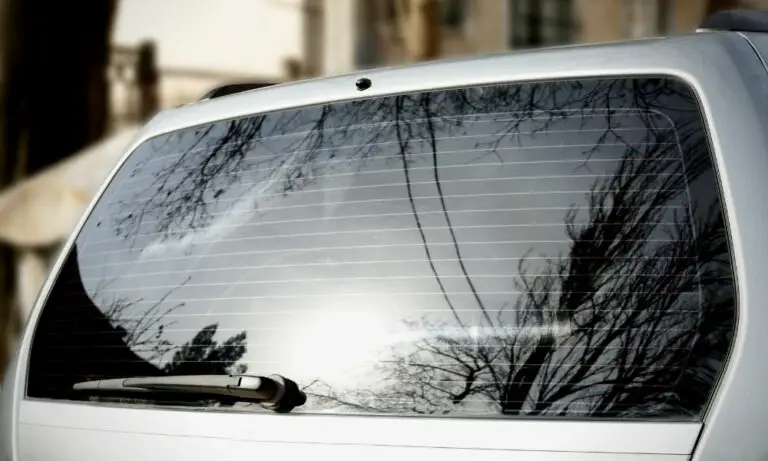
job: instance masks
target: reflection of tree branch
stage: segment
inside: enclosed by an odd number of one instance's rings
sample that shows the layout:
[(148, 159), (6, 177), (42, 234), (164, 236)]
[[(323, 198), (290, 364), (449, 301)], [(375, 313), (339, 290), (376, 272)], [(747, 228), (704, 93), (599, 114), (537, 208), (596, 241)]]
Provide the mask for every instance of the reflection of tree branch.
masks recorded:
[(483, 316), (489, 325), (494, 325), (486, 309), (484, 303), (475, 286), (467, 270), (455, 232), (446, 203), (439, 171), (438, 158), (438, 150), (436, 141), (435, 130), (433, 119), (434, 115), (431, 109), (432, 104), (430, 93), (424, 93), (422, 96), (422, 106), (424, 111), (424, 115), (431, 154), (434, 180), (443, 214), (453, 245), (461, 271), (474, 297)]
[(219, 325), (214, 323), (203, 328), (189, 341), (175, 352), (170, 362), (165, 365), (164, 372), (175, 375), (214, 374), (241, 374), (247, 372), (247, 364), (236, 365), (237, 361), (241, 359), (247, 351), (246, 331), (241, 332), (229, 338), (220, 344), (213, 340)]
[(401, 157), (405, 180), (405, 185), (411, 209), (424, 249), (428, 263), (445, 301), (455, 319), (458, 324), (463, 326), (463, 323), (446, 291), (445, 287), (435, 265), (417, 208), (413, 194), (407, 155), (409, 148), (409, 143), (404, 137), (402, 131), (402, 126), (406, 123), (401, 117), (403, 109), (403, 97), (397, 97), (395, 102), (394, 115), (394, 122), (400, 157)]
[[(143, 298), (131, 301), (126, 298), (116, 299), (105, 308), (104, 314), (116, 328), (122, 329), (125, 333), (124, 340), (127, 346), (140, 352), (149, 353), (147, 360), (151, 361), (161, 358), (174, 347), (170, 342), (163, 338), (165, 329), (173, 325), (174, 321), (161, 323), (167, 316), (186, 304), (182, 302), (169, 307), (164, 307), (165, 302), (169, 296), (188, 282), (189, 278), (155, 302), (137, 318), (133, 315), (127, 315), (127, 311), (134, 309), (136, 305), (142, 302)], [(149, 350), (143, 349), (149, 346)]]
[(212, 129), (195, 130), (192, 135), (196, 138), (184, 153), (166, 155), (178, 155), (178, 159), (165, 167), (155, 175), (155, 181), (150, 187), (151, 195), (138, 201), (143, 204), (137, 209), (117, 219), (116, 228), (123, 236), (136, 235), (148, 214), (156, 214), (158, 232), (164, 233), (170, 230), (173, 226), (183, 224), (189, 228), (194, 229), (205, 223), (209, 217), (207, 210), (209, 201), (218, 200), (226, 188), (232, 185), (239, 177), (233, 174), (239, 169), (249, 148), (263, 127), (264, 116), (240, 120), (229, 121), (224, 134), (215, 139), (214, 145), (201, 155), (198, 151), (203, 141), (211, 139)]
[(128, 347), (142, 355), (148, 362), (155, 362), (163, 359), (169, 352), (177, 350), (163, 368), (166, 373), (179, 374), (217, 374), (233, 372), (244, 373), (248, 370), (246, 364), (234, 365), (246, 352), (246, 333), (242, 332), (227, 339), (220, 346), (213, 339), (219, 325), (213, 324), (202, 329), (187, 343), (178, 347), (165, 338), (165, 333), (177, 322), (173, 321), (164, 321), (166, 317), (186, 304), (182, 302), (166, 307), (166, 301), (175, 291), (183, 287), (192, 277), (187, 277), (181, 284), (168, 292), (139, 314), (135, 312), (137, 304), (142, 302), (143, 298), (130, 301), (125, 298), (119, 298), (108, 304), (104, 311), (105, 315), (114, 326), (124, 332), (123, 340)]
[[(675, 89), (666, 84), (639, 88), (619, 82), (582, 89), (570, 88), (570, 94), (581, 95), (570, 100), (544, 85), (533, 85), (527, 96), (519, 92), (517, 99), (488, 90), (488, 100), (508, 110), (513, 107), (521, 114), (496, 142), (522, 128), (523, 119), (543, 112), (551, 114), (536, 129), (543, 133), (554, 128), (554, 121), (598, 108), (608, 108), (606, 130), (584, 154), (587, 159), (609, 139), (624, 147), (624, 155), (610, 176), (598, 178), (588, 196), (587, 223), (577, 224), (578, 208), (571, 209), (564, 222), (571, 245), (567, 257), (544, 259), (548, 267), (528, 276), (526, 257), (520, 260), (518, 284), (524, 294), (515, 301), (517, 331), (469, 342), (438, 334), (395, 354), (384, 368), (392, 386), (365, 401), (377, 411), (444, 413), (473, 396), (485, 396), (504, 414), (562, 415), (574, 413), (576, 404), (585, 409), (581, 413), (604, 417), (634, 414), (694, 414), (703, 406), (723, 355), (713, 356), (705, 347), (726, 351), (732, 324), (732, 308), (721, 307), (732, 302), (732, 287), (721, 279), (729, 277), (723, 217), (715, 203), (702, 224), (694, 226), (696, 211), (687, 188), (709, 167), (701, 149), (708, 149), (696, 113), (674, 127), (654, 114), (658, 106), (674, 112), (656, 99), (672, 97)], [(643, 141), (624, 139), (611, 100), (630, 91), (647, 135)], [(439, 196), (448, 225), (452, 228), (438, 174), (436, 126), (431, 96), (421, 96)], [(355, 406), (362, 396), (350, 391), (334, 393), (336, 400)], [(669, 221), (674, 225), (665, 242), (656, 237)], [(676, 202), (688, 206), (684, 214), (670, 212)], [(411, 326), (418, 331), (431, 331), (422, 321)], [(483, 318), (493, 326), (503, 323), (501, 316), (493, 322), (487, 314)], [(689, 295), (699, 290), (698, 306)], [(457, 238), (451, 235), (461, 262)], [(461, 268), (476, 295), (466, 270)], [(713, 305), (723, 310), (714, 314)]]
[[(391, 159), (401, 165), (409, 204), (431, 272), (457, 325), (433, 325), (428, 317), (410, 325), (415, 331), (437, 333), (397, 351), (381, 370), (391, 386), (377, 392), (317, 391), (320, 380), (307, 387), (328, 402), (346, 404), (361, 411), (447, 413), (480, 397), (505, 414), (570, 415), (578, 405), (594, 416), (666, 411), (697, 412), (718, 369), (703, 358), (707, 347), (725, 351), (732, 319), (723, 307), (732, 287), (720, 279), (730, 277), (722, 215), (713, 208), (704, 224), (697, 225), (689, 187), (708, 167), (707, 140), (692, 101), (676, 84), (654, 79), (504, 85), (334, 104), (223, 123), (225, 133), (214, 137), (213, 148), (203, 155), (185, 155), (158, 174), (149, 209), (130, 215), (137, 233), (146, 212), (158, 218), (155, 228), (162, 233), (177, 225), (186, 232), (211, 217), (204, 205), (219, 206), (226, 187), (261, 186), (253, 200), (264, 198), (268, 189), (280, 197), (322, 190), (306, 190), (316, 179), (331, 175), (331, 159), (342, 157), (342, 165), (378, 155), (381, 144), (397, 148)], [(495, 128), (474, 146), (496, 156), (512, 141), (523, 147), (523, 137), (551, 136), (572, 119), (567, 130), (596, 131), (578, 159), (587, 169), (595, 156), (612, 146), (623, 152), (612, 172), (595, 178), (583, 209), (572, 205), (563, 222), (570, 245), (565, 254), (541, 256), (536, 264), (527, 252), (518, 263), (518, 277), (509, 281), (522, 295), (506, 301), (513, 313), (492, 317), (468, 270), (448, 205), (438, 157), (442, 140), (466, 135), (468, 113)], [(458, 265), (476, 303), (485, 334), (474, 335), (459, 314), (439, 274), (418, 209), (412, 181), (416, 155), (428, 161), (438, 199)], [(626, 134), (627, 125), (641, 124), (642, 140)], [(412, 153), (414, 143), (427, 144), (429, 151)], [(684, 385), (698, 389), (685, 397), (677, 391)], [(671, 223), (667, 242), (655, 237)], [(256, 173), (254, 182), (243, 181), (244, 172)], [(459, 326), (459, 339), (443, 332)], [(597, 130), (588, 129), (595, 116), (600, 123)], [(679, 207), (690, 209), (680, 215), (669, 210)], [(699, 291), (698, 306), (688, 294)]]
[[(363, 396), (359, 395), (358, 397), (362, 397), (358, 401), (352, 402), (340, 395), (328, 385), (319, 380), (314, 380), (312, 383), (302, 388), (306, 395), (313, 400), (313, 404), (318, 407), (332, 406), (337, 407), (339, 406), (367, 413), (385, 413), (387, 411), (379, 406), (366, 404)], [(369, 394), (378, 402), (381, 396)]]

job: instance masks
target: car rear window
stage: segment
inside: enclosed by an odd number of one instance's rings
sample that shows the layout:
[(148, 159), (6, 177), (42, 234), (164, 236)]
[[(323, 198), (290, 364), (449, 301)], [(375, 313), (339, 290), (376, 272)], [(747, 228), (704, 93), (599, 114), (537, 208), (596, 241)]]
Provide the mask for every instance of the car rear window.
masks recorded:
[[(130, 376), (241, 373), (257, 375), (281, 374), (298, 382), (310, 398), (297, 412), (481, 417), (652, 418), (699, 420), (722, 371), (732, 339), (735, 315), (734, 288), (725, 219), (706, 129), (694, 93), (685, 83), (668, 77), (566, 80), (452, 89), (306, 107), (217, 122), (158, 136), (143, 143), (128, 157), (93, 210), (65, 260), (35, 329), (27, 391), (29, 397), (74, 400), (73, 382)], [(260, 406), (243, 404), (232, 408), (258, 411)], [(142, 406), (159, 404), (146, 399), (131, 401)]]

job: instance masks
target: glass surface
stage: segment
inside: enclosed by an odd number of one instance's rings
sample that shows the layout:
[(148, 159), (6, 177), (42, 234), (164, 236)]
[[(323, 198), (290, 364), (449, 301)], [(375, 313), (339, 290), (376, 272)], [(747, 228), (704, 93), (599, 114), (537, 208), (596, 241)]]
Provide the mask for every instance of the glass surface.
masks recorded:
[(662, 78), (557, 81), (457, 89), (316, 106), (252, 116), (184, 130), (147, 140), (128, 158), (89, 217), (56, 282), (35, 332), (28, 386), (28, 396), (76, 400), (70, 386), (77, 381), (138, 375), (239, 373), (284, 375), (303, 385), (310, 400), (296, 412), (495, 417), (632, 418), (700, 419), (722, 369), (733, 335), (735, 300), (727, 233), (707, 135), (694, 93), (679, 81)]

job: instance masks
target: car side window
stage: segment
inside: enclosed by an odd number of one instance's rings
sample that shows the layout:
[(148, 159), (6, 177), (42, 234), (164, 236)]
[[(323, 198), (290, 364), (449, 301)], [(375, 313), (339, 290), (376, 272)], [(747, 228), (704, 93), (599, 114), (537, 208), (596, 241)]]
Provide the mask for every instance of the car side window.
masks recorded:
[[(733, 337), (736, 308), (728, 234), (707, 132), (696, 96), (686, 83), (670, 77), (564, 80), (453, 89), (313, 106), (228, 120), (158, 136), (143, 143), (127, 159), (98, 202), (68, 254), (36, 326), (31, 354), (27, 395), (32, 398), (78, 400), (72, 384), (86, 380), (134, 376), (242, 373), (258, 375), (281, 374), (300, 383), (310, 398), (298, 412), (501, 417), (701, 419), (722, 371)], [(161, 405), (151, 399), (133, 400), (138, 405)], [(108, 397), (90, 396), (93, 401), (111, 404)]]

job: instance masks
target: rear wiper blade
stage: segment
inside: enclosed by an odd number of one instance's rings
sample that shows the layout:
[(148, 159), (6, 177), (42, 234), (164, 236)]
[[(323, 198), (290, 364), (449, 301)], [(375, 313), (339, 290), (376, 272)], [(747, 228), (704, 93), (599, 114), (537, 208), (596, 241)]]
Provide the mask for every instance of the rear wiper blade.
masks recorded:
[(247, 375), (184, 375), (182, 376), (133, 377), (111, 379), (94, 380), (75, 383), (72, 390), (96, 394), (103, 393), (172, 393), (176, 396), (186, 396), (192, 399), (198, 399), (202, 396), (215, 400), (258, 402), (263, 408), (280, 413), (289, 412), (306, 402), (306, 394), (300, 390), (296, 382), (278, 375), (272, 375), (268, 377)]

